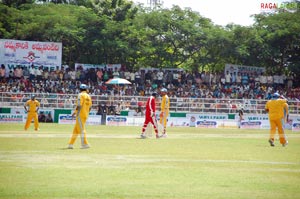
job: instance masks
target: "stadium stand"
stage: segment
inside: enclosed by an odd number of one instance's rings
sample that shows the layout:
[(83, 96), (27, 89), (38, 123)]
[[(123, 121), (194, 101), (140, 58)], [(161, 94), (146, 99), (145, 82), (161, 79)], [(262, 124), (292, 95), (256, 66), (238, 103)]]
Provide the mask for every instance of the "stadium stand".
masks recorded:
[[(63, 67), (54, 71), (49, 71), (40, 67), (33, 67), (28, 70), (21, 67), (16, 67), (13, 71), (9, 71), (5, 77), (1, 76), (0, 83), (0, 88), (1, 106), (16, 107), (22, 106), (26, 99), (28, 99), (31, 93), (35, 93), (37, 97), (41, 102), (42, 107), (57, 108), (73, 108), (74, 102), (78, 88), (81, 83), (85, 83), (89, 86), (91, 95), (95, 103), (93, 108), (97, 109), (98, 105), (103, 104), (109, 107), (115, 107), (119, 101), (123, 110), (138, 110), (139, 106), (144, 103), (147, 98), (153, 91), (164, 87), (168, 88), (169, 94), (171, 101), (171, 111), (182, 112), (217, 112), (232, 113), (243, 107), (246, 112), (259, 113), (264, 113), (264, 106), (266, 101), (275, 90), (289, 99), (291, 114), (299, 114), (300, 104), (300, 87), (294, 87), (292, 77), (288, 77), (276, 75), (269, 76), (253, 74), (249, 74), (246, 81), (239, 82), (239, 77), (229, 78), (226, 75), (218, 73), (198, 72), (193, 73), (180, 70), (166, 70), (154, 69), (135, 71), (92, 69), (84, 70), (80, 68), (76, 71), (72, 69)], [(133, 83), (130, 85), (108, 85), (104, 83), (115, 76), (127, 79)]]

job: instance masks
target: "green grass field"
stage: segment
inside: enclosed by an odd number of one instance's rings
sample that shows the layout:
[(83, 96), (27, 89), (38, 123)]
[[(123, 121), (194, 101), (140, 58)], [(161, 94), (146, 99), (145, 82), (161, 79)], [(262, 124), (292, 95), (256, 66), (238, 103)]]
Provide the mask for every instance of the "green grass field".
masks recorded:
[(69, 199), (73, 198), (98, 199), (237, 199), (300, 199), (300, 132), (286, 131), (290, 141), (288, 147), (282, 147), (277, 139), (275, 148), (268, 145), (268, 130), (211, 129), (194, 128), (190, 127), (182, 128), (169, 127), (169, 137), (165, 139), (138, 139), (142, 127), (123, 127), (87, 126), (88, 139), (92, 147), (88, 149), (80, 149), (80, 139), (78, 138), (73, 150), (66, 149), (74, 125), (40, 124), (41, 130), (37, 132), (33, 130), (33, 123), (28, 131), (23, 131), (23, 124), (0, 124), (0, 198), (45, 199)]

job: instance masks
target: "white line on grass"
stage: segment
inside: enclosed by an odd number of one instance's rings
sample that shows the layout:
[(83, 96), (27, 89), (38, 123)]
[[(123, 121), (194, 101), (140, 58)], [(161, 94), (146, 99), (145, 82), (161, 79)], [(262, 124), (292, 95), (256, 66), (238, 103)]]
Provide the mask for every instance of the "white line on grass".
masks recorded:
[[(235, 138), (265, 138), (269, 136), (266, 134), (203, 134), (189, 133), (181, 134), (175, 133), (177, 134), (173, 134), (169, 135), (168, 139), (176, 139), (180, 138), (181, 139), (202, 138), (230, 138), (228, 139)], [(8, 133), (0, 133), (0, 138), (37, 138), (35, 137), (42, 138), (65, 138), (70, 137), (71, 133), (57, 134), (58, 133), (49, 134), (41, 133), (43, 134), (35, 133), (31, 133), (12, 132)], [(135, 134), (102, 134), (98, 133), (100, 134), (87, 134), (88, 137), (93, 138), (139, 138), (139, 134), (133, 135)], [(300, 134), (293, 134), (291, 135), (287, 135), (291, 138), (300, 138)]]
[[(175, 158), (168, 156), (126, 155), (104, 155), (100, 154), (96, 155), (84, 156), (76, 154), (62, 154), (60, 153), (43, 155), (45, 154), (34, 154), (34, 152), (30, 152), (26, 153), (19, 151), (0, 151), (0, 163), (9, 162), (17, 162), (23, 166), (27, 165), (30, 166), (34, 165), (38, 167), (53, 165), (57, 165), (64, 164), (64, 165), (68, 164), (71, 166), (74, 164), (71, 162), (76, 162), (77, 167), (92, 167), (96, 165), (109, 166), (115, 166), (139, 164), (150, 163), (165, 163), (163, 164), (174, 163), (202, 163), (207, 164), (211, 163), (216, 164), (245, 164), (268, 165), (289, 165), (300, 166), (300, 162), (272, 161), (253, 160), (217, 159), (195, 159), (179, 158)], [(293, 169), (289, 168), (291, 171), (300, 173), (300, 167)]]

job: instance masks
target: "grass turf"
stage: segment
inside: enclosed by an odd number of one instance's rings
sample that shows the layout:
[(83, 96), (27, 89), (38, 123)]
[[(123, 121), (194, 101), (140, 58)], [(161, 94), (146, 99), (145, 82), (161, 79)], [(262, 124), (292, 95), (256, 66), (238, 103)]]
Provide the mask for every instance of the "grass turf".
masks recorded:
[(92, 147), (88, 149), (80, 149), (80, 140), (78, 139), (73, 150), (66, 149), (73, 127), (72, 125), (40, 124), (41, 131), (33, 131), (33, 126), (27, 131), (23, 130), (23, 124), (0, 124), (0, 198), (26, 198), (30, 199), (65, 198), (138, 199), (210, 199), (214, 198), (223, 199), (231, 198), (236, 199), (260, 198), (265, 199), (300, 198), (299, 186), (300, 182), (300, 133), (288, 131), (289, 143), (288, 147), (282, 147), (277, 139), (275, 148), (268, 145), (268, 130), (214, 129), (192, 128), (193, 127), (179, 128), (173, 127), (168, 128), (169, 134), (168, 139), (138, 139), (142, 127), (123, 127), (87, 126), (88, 139)]

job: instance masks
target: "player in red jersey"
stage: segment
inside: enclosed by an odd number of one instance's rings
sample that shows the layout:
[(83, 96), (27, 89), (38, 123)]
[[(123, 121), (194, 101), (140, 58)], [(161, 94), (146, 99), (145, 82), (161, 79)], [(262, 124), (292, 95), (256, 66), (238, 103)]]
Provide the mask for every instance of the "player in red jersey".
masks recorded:
[(154, 92), (148, 99), (146, 103), (145, 119), (144, 124), (142, 130), (141, 138), (144, 139), (146, 138), (145, 132), (148, 125), (150, 122), (153, 125), (156, 136), (156, 138), (159, 138), (157, 124), (155, 113), (156, 109), (155, 98), (156, 100), (157, 93)]

